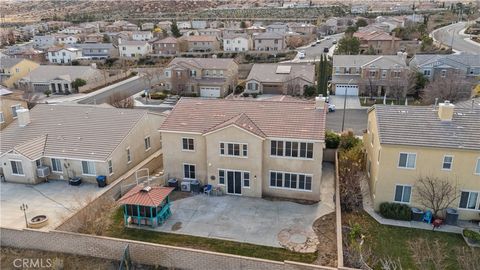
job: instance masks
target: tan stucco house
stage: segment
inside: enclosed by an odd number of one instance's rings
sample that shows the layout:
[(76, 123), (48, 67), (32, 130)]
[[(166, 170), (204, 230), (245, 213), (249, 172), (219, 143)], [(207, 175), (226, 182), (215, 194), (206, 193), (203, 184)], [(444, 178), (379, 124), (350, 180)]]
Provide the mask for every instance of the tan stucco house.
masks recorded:
[(480, 212), (480, 120), (480, 106), (469, 106), (461, 107), (445, 102), (436, 107), (430, 106), (398, 106), (376, 105), (368, 111), (368, 127), (363, 139), (367, 153), (367, 169), (371, 194), (376, 211), (382, 202), (395, 202), (407, 204), (414, 207), (423, 208), (418, 202), (417, 185), (419, 177), (431, 176), (448, 181), (455, 187), (458, 197), (450, 207), (458, 210), (460, 219), (478, 219)]
[[(161, 139), (158, 130), (164, 119), (163, 115), (148, 112), (143, 110), (123, 109), (85, 105), (52, 105), (38, 104), (31, 111), (22, 108), (17, 110), (17, 119), (0, 132), (1, 141), (0, 154), (1, 173), (6, 181), (29, 184), (35, 184), (47, 179), (60, 180), (66, 180), (75, 176), (81, 177), (82, 181), (95, 182), (98, 175), (105, 175), (109, 183), (126, 172), (151, 155), (161, 149)], [(48, 172), (46, 177), (40, 177), (38, 170), (39, 168)]]
[[(0, 130), (5, 128), (6, 127), (17, 118), (17, 114), (16, 110), (22, 107), (26, 109), (27, 105), (26, 101), (18, 98), (6, 96), (0, 96)], [(0, 143), (2, 142), (0, 137)]]
[(302, 199), (319, 201), (321, 188), (326, 109), (324, 98), (317, 97), (316, 102), (290, 101), (271, 101), (181, 98), (160, 128), (162, 138), (164, 171), (167, 177), (185, 181), (197, 180), (204, 184), (210, 184), (223, 190), (228, 194), (256, 197), (269, 196)]
[(21, 58), (0, 57), (0, 83), (6, 87), (11, 88), (22, 78), (38, 67), (39, 67), (39, 64), (30, 60)]

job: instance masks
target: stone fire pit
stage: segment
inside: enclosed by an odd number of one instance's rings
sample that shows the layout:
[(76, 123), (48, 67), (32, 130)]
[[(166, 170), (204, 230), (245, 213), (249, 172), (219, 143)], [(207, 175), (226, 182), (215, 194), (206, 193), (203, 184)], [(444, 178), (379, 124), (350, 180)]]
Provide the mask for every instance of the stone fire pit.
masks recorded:
[(48, 217), (45, 215), (38, 215), (30, 219), (28, 223), (29, 227), (29, 228), (33, 228), (36, 229), (41, 228), (47, 225), (48, 223)]

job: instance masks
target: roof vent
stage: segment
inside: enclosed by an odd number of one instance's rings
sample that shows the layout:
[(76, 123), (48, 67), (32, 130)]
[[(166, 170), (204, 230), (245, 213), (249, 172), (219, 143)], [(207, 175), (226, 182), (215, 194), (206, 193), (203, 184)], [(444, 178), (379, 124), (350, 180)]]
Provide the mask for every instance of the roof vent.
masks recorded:
[(150, 186), (146, 186), (142, 188), (141, 191), (141, 192), (145, 192), (148, 193), (152, 188)]

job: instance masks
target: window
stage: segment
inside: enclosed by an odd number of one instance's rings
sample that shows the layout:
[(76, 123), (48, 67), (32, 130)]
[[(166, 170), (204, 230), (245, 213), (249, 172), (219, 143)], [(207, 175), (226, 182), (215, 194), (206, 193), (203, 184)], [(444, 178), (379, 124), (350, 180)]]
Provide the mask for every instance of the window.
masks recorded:
[(190, 70), (190, 76), (192, 77), (196, 77), (196, 70)]
[(127, 164), (131, 162), (132, 161), (131, 158), (131, 154), (129, 146), (126, 150), (127, 154), (126, 152), (127, 156)]
[(381, 76), (382, 78), (386, 78), (387, 76), (387, 70), (382, 70)]
[[(223, 155), (229, 156), (246, 157), (248, 156), (248, 146), (247, 144), (233, 143), (227, 143), (221, 142), (220, 145), (220, 154)], [(226, 147), (226, 152), (225, 150)], [(242, 151), (239, 150), (241, 149)]]
[(184, 150), (193, 151), (194, 149), (194, 139), (192, 138), (182, 138), (182, 149)]
[(475, 174), (480, 174), (480, 158), (478, 159), (477, 160), (476, 165)]
[(85, 175), (95, 175), (95, 163), (91, 161), (82, 161), (82, 173)]
[(270, 187), (277, 188), (295, 189), (300, 190), (305, 190), (312, 191), (312, 180), (313, 176), (311, 175), (295, 173), (283, 172), (270, 171)]
[(146, 151), (148, 151), (151, 147), (150, 141), (150, 137), (149, 136), (144, 138), (144, 143)]
[(412, 187), (411, 186), (403, 185), (396, 185), (395, 190), (395, 194), (394, 201), (397, 202), (404, 203), (408, 203), (410, 202), (411, 192)]
[(369, 72), (369, 77), (371, 78), (375, 78), (376, 76), (376, 71), (372, 70), (370, 71)]
[(248, 172), (243, 172), (243, 187), (250, 187), (250, 173)]
[(468, 209), (480, 209), (480, 205), (477, 204), (478, 198), (478, 192), (464, 191), (461, 192), (459, 208)]
[(313, 143), (303, 142), (283, 141), (279, 141), (271, 140), (271, 156), (275, 156), (295, 157), (313, 159)]
[(442, 169), (445, 170), (451, 170), (453, 161), (453, 156), (451, 156), (445, 155), (443, 158)]
[(257, 91), (259, 86), (258, 85), (257, 83), (248, 83), (247, 88), (249, 90), (253, 90)]
[(3, 112), (0, 112), (0, 123), (4, 123), (5, 122)]
[(62, 160), (53, 158), (51, 159), (52, 167), (52, 172), (59, 172), (59, 173), (63, 172), (61, 161)]
[(441, 77), (444, 77), (442, 78), (446, 77), (446, 72), (448, 71), (444, 70), (441, 70)]
[(431, 70), (426, 69), (424, 70), (423, 71), (423, 75), (428, 76), (432, 75), (431, 74)]
[(108, 160), (108, 170), (110, 175), (113, 174), (113, 165), (112, 160)]
[(10, 161), (12, 169), (12, 174), (15, 175), (19, 175), (23, 176), (24, 174), (22, 164), (22, 163), (23, 162), (19, 161), (12, 160)]
[(195, 165), (189, 164), (184, 164), (184, 178), (187, 179), (195, 179), (196, 177), (195, 169)]
[(223, 170), (219, 170), (219, 184), (220, 184), (224, 185), (225, 183), (225, 171)]
[(11, 106), (12, 116), (14, 118), (18, 117), (17, 116), (17, 110), (20, 109), (21, 106), (18, 104), (17, 105)]
[(42, 165), (42, 160), (40, 159), (36, 160), (35, 163), (37, 168), (42, 166), (43, 164)]
[(416, 154), (414, 153), (400, 153), (399, 163), (398, 166), (399, 168), (403, 168), (414, 169), (416, 165)]

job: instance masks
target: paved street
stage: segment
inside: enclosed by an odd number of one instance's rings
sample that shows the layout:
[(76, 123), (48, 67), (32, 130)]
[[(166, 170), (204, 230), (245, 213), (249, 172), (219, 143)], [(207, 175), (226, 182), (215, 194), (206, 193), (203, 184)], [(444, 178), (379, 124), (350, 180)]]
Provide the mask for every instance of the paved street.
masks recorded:
[(459, 32), (466, 27), (466, 22), (460, 22), (455, 24), (445, 26), (447, 27), (440, 28), (432, 32), (434, 39), (448, 46), (452, 45), (452, 37), (453, 39), (453, 48), (455, 51), (472, 53), (473, 54), (480, 54), (480, 46), (472, 43), (465, 40), (468, 36)]
[(330, 35), (328, 39), (324, 38), (319, 44), (317, 44), (313, 47), (312, 48), (312, 43), (302, 47), (297, 48), (297, 52), (304, 51), (305, 51), (305, 58), (303, 59), (299, 59), (299, 54), (297, 54), (295, 58), (291, 61), (293, 62), (297, 62), (319, 60), (319, 59), (322, 54), (327, 54), (324, 52), (324, 48), (328, 47), (329, 49), (334, 45), (333, 43), (335, 39), (337, 42), (342, 38), (344, 34), (342, 33), (341, 33), (340, 34)]
[[(363, 135), (363, 131), (367, 128), (367, 109), (347, 109), (345, 116), (345, 124), (344, 131), (349, 129), (353, 130), (354, 134), (358, 136)], [(327, 115), (326, 130), (332, 130), (336, 132), (341, 132), (342, 121), (343, 115), (343, 110), (338, 110), (338, 108), (336, 112), (328, 113)]]

